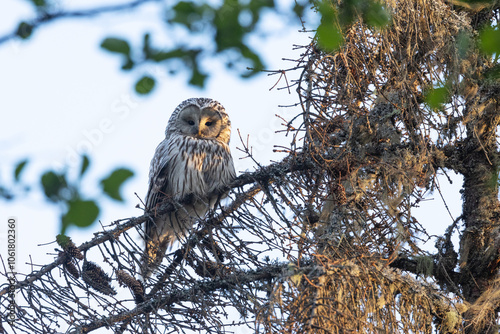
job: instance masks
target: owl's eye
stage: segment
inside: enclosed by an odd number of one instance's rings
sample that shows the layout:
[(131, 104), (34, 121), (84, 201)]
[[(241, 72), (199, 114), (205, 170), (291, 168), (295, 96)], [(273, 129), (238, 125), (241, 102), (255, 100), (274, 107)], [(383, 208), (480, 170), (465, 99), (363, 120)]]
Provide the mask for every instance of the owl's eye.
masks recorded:
[(193, 125), (196, 123), (192, 120), (188, 120), (187, 123), (192, 126)]
[(204, 124), (207, 126), (210, 126), (214, 123), (212, 121), (208, 121)]

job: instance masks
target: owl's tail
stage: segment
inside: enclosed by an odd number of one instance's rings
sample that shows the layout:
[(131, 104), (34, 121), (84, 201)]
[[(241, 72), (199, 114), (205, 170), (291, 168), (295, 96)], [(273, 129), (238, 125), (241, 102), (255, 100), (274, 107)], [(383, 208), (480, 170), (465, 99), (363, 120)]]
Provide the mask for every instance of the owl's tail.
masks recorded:
[(142, 259), (142, 264), (141, 268), (143, 280), (146, 281), (151, 275), (158, 267), (161, 263), (170, 242), (158, 242), (158, 240), (150, 240), (146, 242), (145, 249)]

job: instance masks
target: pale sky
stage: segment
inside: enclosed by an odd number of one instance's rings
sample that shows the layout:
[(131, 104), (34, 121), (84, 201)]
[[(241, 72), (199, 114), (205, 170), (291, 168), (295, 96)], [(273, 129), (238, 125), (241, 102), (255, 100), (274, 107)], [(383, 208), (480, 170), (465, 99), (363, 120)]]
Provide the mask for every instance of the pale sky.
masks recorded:
[[(36, 30), (31, 39), (26, 42), (14, 40), (0, 46), (0, 111), (2, 118), (0, 129), (1, 183), (7, 185), (11, 181), (14, 164), (25, 157), (31, 159), (23, 176), (24, 182), (35, 187), (28, 197), (9, 202), (0, 201), (0, 220), (5, 222), (8, 216), (16, 216), (19, 222), (18, 263), (24, 263), (31, 253), (34, 263), (45, 263), (53, 259), (45, 253), (53, 250), (55, 245), (39, 249), (35, 245), (52, 241), (59, 230), (59, 209), (43, 199), (38, 177), (49, 168), (79, 167), (78, 154), (83, 151), (91, 156), (91, 167), (81, 186), (89, 196), (96, 194), (98, 181), (114, 168), (123, 166), (132, 169), (136, 174), (121, 191), (126, 203), (120, 205), (105, 197), (100, 201), (102, 222), (106, 224), (117, 219), (142, 214), (135, 206), (139, 202), (133, 192), (144, 198), (147, 187), (147, 175), (150, 161), (157, 145), (164, 137), (164, 132), (169, 116), (176, 106), (186, 98), (204, 96), (214, 98), (223, 104), (230, 115), (233, 127), (231, 146), (237, 172), (253, 168), (250, 159), (240, 160), (242, 154), (235, 147), (241, 147), (236, 129), (245, 137), (249, 135), (255, 158), (263, 164), (283, 156), (272, 152), (274, 144), (287, 145), (290, 140), (274, 133), (279, 127), (280, 121), (275, 115), (294, 115), (298, 109), (285, 109), (277, 106), (295, 103), (297, 99), (295, 92), (269, 90), (276, 82), (278, 76), (259, 75), (251, 80), (241, 80), (237, 75), (227, 72), (222, 64), (214, 60), (205, 63), (213, 70), (204, 90), (187, 86), (187, 74), (170, 76), (160, 66), (129, 72), (120, 71), (121, 57), (99, 49), (100, 42), (107, 36), (129, 37), (132, 42), (139, 42), (145, 32), (151, 32), (158, 46), (166, 38), (158, 8), (152, 4), (143, 6), (132, 14), (105, 15), (89, 20), (60, 20)], [(298, 32), (300, 25), (268, 20), (267, 26), (276, 29), (265, 38), (254, 38), (269, 69), (289, 68), (294, 65), (281, 58), (297, 59), (301, 51), (292, 51), (294, 44), (306, 44), (309, 40), (309, 34)], [(19, 20), (29, 18), (30, 2), (13, 0), (0, 3), (0, 34), (9, 33)], [(142, 98), (132, 91), (136, 80), (149, 71), (157, 78), (157, 86), (151, 95)], [(97, 223), (87, 230), (79, 231), (70, 228), (69, 233), (77, 244), (88, 239), (99, 227)], [(70, 1), (73, 7), (86, 7), (87, 1)], [(5, 233), (4, 226), (0, 224), (0, 240), (3, 244)]]

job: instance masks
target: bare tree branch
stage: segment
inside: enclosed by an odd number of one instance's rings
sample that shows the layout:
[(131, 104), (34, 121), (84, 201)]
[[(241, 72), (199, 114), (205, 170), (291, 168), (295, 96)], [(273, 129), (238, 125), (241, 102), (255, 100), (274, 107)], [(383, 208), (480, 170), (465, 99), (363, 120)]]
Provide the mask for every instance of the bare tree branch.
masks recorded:
[(287, 269), (288, 263), (277, 264), (260, 269), (246, 272), (238, 272), (222, 278), (217, 278), (207, 282), (201, 282), (197, 283), (191, 288), (172, 293), (165, 296), (161, 295), (152, 298), (144, 303), (139, 305), (133, 310), (125, 312), (101, 319), (79, 326), (83, 334), (99, 328), (109, 326), (117, 322), (123, 322), (133, 318), (139, 315), (155, 311), (159, 309), (168, 308), (173, 304), (183, 301), (193, 301), (201, 293), (206, 294), (218, 290), (232, 290), (237, 286), (246, 285), (258, 281), (265, 281), (283, 276), (283, 271)]
[[(253, 173), (246, 173), (241, 175), (233, 181), (231, 185), (224, 189), (220, 189), (217, 193), (223, 193), (232, 189), (242, 187), (257, 182), (268, 182), (280, 178), (293, 171), (312, 167), (312, 165), (307, 163), (294, 160), (286, 161), (273, 164)], [(91, 240), (80, 245), (78, 249), (83, 252), (107, 241), (116, 239), (123, 233), (142, 224), (152, 217), (147, 213), (141, 216), (127, 219), (122, 219), (115, 222), (116, 226), (113, 230), (97, 233), (98, 235)], [(38, 271), (27, 276), (27, 278), (15, 285), (16, 289), (27, 286), (45, 275), (52, 270), (66, 261), (65, 258), (59, 258), (50, 264), (44, 266)], [(253, 188), (244, 195), (237, 196), (226, 212), (213, 219), (209, 219), (207, 223), (211, 225), (222, 220), (246, 200), (255, 195), (259, 188), (258, 186)], [(161, 215), (166, 213), (175, 211), (178, 204), (172, 201), (167, 201), (159, 207), (155, 214)], [(8, 291), (8, 286), (0, 291), (0, 296), (5, 295)], [(179, 202), (181, 204), (185, 201), (191, 201), (189, 197)]]

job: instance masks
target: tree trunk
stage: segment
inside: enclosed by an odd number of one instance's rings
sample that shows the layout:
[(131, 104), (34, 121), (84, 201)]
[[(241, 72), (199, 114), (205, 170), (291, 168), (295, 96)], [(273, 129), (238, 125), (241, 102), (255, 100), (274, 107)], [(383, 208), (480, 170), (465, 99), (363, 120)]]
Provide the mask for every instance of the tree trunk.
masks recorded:
[[(490, 288), (497, 275), (500, 258), (500, 241), (498, 225), (499, 212), (498, 199), (498, 157), (496, 141), (496, 129), (500, 116), (498, 104), (484, 89), (480, 89), (478, 93), (468, 104), (465, 118), (470, 120), (467, 124), (467, 137), (464, 142), (462, 154), (464, 183), (463, 188), (463, 210), (462, 217), (465, 227), (461, 238), (460, 253), (461, 284), (464, 298), (468, 303), (475, 303)], [(494, 307), (487, 309), (485, 304), (480, 302), (477, 306), (490, 313), (481, 321), (471, 319), (473, 326), (467, 327), (466, 333), (477, 333), (480, 327), (482, 327), (481, 333), (497, 333), (496, 322), (496, 311)], [(469, 312), (469, 317), (473, 317), (474, 312)], [(471, 91), (478, 91), (477, 87)]]

